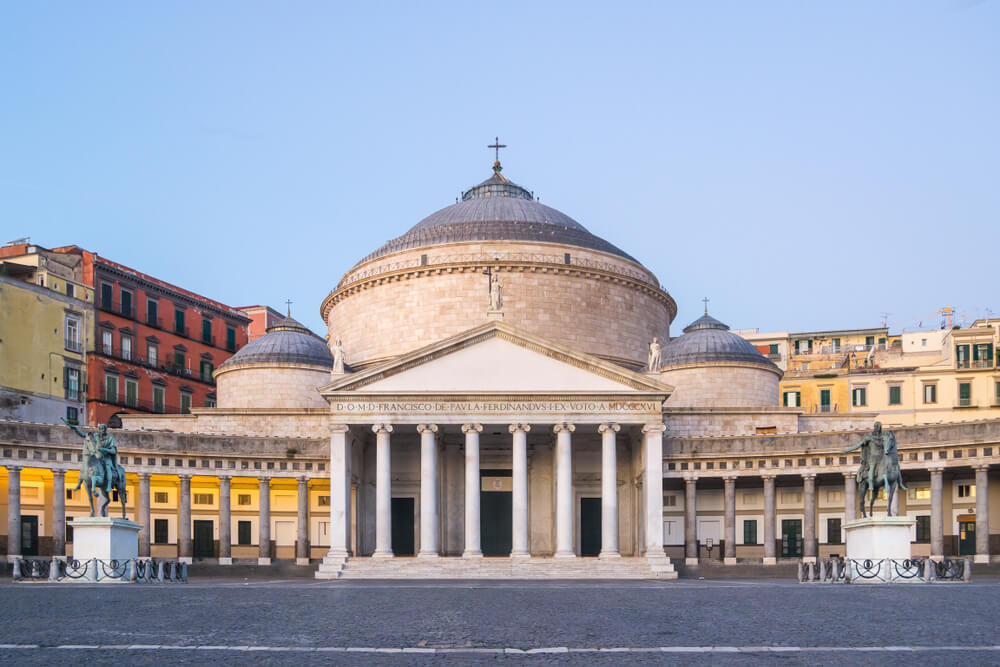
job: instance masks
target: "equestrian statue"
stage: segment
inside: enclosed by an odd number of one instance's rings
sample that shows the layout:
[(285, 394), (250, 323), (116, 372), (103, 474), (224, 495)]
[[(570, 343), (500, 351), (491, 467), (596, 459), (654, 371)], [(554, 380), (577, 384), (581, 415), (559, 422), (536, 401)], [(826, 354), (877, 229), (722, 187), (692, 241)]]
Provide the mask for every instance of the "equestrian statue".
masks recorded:
[(100, 516), (107, 517), (113, 491), (117, 492), (122, 508), (122, 518), (124, 518), (127, 498), (125, 470), (118, 464), (118, 449), (114, 436), (108, 433), (106, 424), (101, 424), (96, 431), (86, 432), (76, 426), (66, 423), (78, 435), (84, 439), (83, 456), (79, 479), (74, 491), (84, 486), (87, 490), (91, 511), (90, 517), (96, 516), (94, 499), (100, 493), (104, 499), (100, 507)]
[[(883, 432), (881, 422), (875, 422), (873, 430), (869, 433), (857, 444), (840, 452), (845, 454), (861, 448), (861, 463), (856, 474), (860, 511), (863, 519), (874, 515), (874, 505), (880, 488), (885, 488), (888, 496), (887, 516), (892, 516), (892, 501), (898, 488), (908, 489), (903, 483), (899, 463), (896, 439), (892, 430)], [(871, 496), (868, 514), (865, 513), (866, 496), (870, 490)]]

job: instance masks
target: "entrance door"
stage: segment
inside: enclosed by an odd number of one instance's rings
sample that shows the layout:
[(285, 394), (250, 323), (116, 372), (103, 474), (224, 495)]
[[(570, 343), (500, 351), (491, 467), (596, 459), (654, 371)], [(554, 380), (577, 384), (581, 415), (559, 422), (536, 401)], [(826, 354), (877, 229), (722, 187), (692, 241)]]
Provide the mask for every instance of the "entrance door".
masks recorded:
[(781, 521), (782, 533), (782, 558), (799, 558), (802, 554), (802, 519), (784, 519)]
[(959, 555), (966, 556), (971, 556), (975, 554), (976, 540), (976, 526), (974, 518), (973, 520), (959, 520)]
[(212, 520), (195, 520), (193, 523), (193, 557), (198, 558), (210, 558), (214, 556), (214, 541), (213, 532), (214, 524)]
[(831, 391), (828, 389), (821, 389), (820, 392), (820, 398), (821, 412), (827, 413), (831, 411)]
[(596, 556), (600, 554), (602, 538), (602, 511), (601, 498), (586, 497), (581, 499), (581, 527), (580, 531), (581, 539), (581, 556)]
[(485, 556), (509, 556), (512, 550), (512, 470), (481, 470), (480, 519), (481, 550)]
[(33, 516), (21, 515), (21, 554), (25, 556), (38, 556), (38, 516)]
[(395, 556), (410, 556), (415, 555), (415, 529), (414, 510), (415, 505), (413, 497), (391, 498), (391, 513), (392, 547)]

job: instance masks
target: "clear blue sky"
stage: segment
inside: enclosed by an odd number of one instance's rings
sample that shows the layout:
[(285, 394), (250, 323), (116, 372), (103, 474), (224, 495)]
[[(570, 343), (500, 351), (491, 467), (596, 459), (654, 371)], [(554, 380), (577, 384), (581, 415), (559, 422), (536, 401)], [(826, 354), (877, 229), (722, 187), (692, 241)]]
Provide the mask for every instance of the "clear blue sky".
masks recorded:
[(998, 256), (1000, 193), (1000, 3), (969, 0), (873, 2), (428, 3), (240, 2), (5, 2), (0, 23), (0, 242), (27, 235), (46, 247), (73, 243), (232, 305), (294, 303), (293, 315), (323, 334), (319, 303), (354, 262), (489, 175), (495, 134), (505, 143), (504, 174), (635, 256), (656, 273), (680, 306), (673, 333), (699, 315), (702, 296), (710, 296), (712, 312), (732, 326), (791, 331), (876, 326), (885, 311), (893, 328), (937, 325), (929, 313), (949, 304), (970, 317), (1000, 312)]

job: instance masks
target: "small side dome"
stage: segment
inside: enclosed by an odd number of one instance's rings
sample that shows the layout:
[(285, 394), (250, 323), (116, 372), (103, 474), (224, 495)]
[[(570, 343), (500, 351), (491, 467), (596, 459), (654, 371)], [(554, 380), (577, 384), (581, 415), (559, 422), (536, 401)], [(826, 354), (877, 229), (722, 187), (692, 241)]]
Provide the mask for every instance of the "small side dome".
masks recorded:
[(219, 366), (214, 375), (217, 383), (217, 408), (222, 409), (282, 409), (325, 408), (328, 404), (316, 389), (329, 381), (334, 359), (324, 340), (289, 316), (267, 330), (266, 334), (251, 342)]
[(275, 325), (267, 329), (267, 333), (248, 344), (219, 366), (219, 371), (235, 365), (270, 363), (300, 364), (323, 367), (329, 370), (333, 365), (333, 357), (325, 341), (291, 317), (286, 317)]
[(670, 341), (663, 349), (661, 356), (662, 361), (661, 366), (664, 370), (669, 367), (710, 362), (736, 362), (760, 365), (780, 372), (776, 365), (762, 355), (749, 341), (738, 335), (731, 333), (727, 325), (712, 317), (706, 313), (683, 329), (684, 335)]

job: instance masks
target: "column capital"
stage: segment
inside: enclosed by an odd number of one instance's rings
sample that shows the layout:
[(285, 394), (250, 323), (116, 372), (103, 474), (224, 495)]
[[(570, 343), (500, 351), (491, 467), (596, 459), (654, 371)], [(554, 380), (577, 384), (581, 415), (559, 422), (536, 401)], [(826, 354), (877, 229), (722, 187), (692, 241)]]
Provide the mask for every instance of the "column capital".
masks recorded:
[(22, 470), (22, 466), (12, 465), (6, 465), (6, 470), (7, 468), (8, 473), (14, 472), (18, 472)]
[[(51, 471), (54, 477), (59, 476), (64, 476), (66, 472), (65, 470), (59, 469), (53, 469)], [(146, 474), (148, 477), (148, 473), (143, 473)]]
[(777, 476), (777, 472), (768, 472), (766, 473), (762, 473), (761, 476), (763, 480), (773, 482)]
[(928, 468), (929, 473), (933, 476), (938, 475), (943, 476), (944, 468), (939, 466), (938, 466)]
[(563, 423), (558, 423), (553, 426), (553, 432), (557, 434), (563, 432), (571, 433), (575, 431), (575, 424), (570, 423), (561, 422)]
[(804, 481), (805, 480), (815, 480), (817, 474), (814, 472), (807, 472), (800, 474)]
[(620, 425), (617, 423), (609, 422), (607, 423), (601, 423), (598, 427), (598, 432), (602, 434), (606, 432), (611, 431), (616, 433), (620, 431)]
[[(149, 480), (151, 477), (151, 473), (145, 472), (140, 472), (136, 474), (140, 480)], [(54, 474), (58, 473), (64, 475), (66, 471), (59, 470), (61, 471), (53, 471)]]
[(271, 477), (269, 476), (258, 476), (257, 479), (260, 485), (261, 484), (269, 484)]
[(696, 484), (699, 476), (691, 474), (684, 476), (684, 481), (685, 479), (686, 484), (691, 485)]
[(299, 484), (304, 484), (308, 482), (308, 478), (304, 475), (297, 477), (297, 480)]
[(988, 471), (990, 467), (988, 464), (983, 464), (979, 465), (975, 465), (973, 469), (977, 472), (988, 472)]
[(393, 430), (393, 426), (390, 424), (372, 424), (372, 431), (377, 434), (386, 433), (391, 433)]
[(651, 423), (643, 425), (642, 430), (643, 433), (661, 433), (665, 432), (666, 428), (666, 424), (662, 423)]
[(330, 430), (331, 434), (340, 433), (347, 433), (351, 427), (347, 424), (330, 424)]
[(856, 471), (842, 471), (842, 475), (844, 476), (845, 480), (848, 479), (856, 479)]
[(483, 427), (480, 423), (466, 423), (461, 426), (461, 429), (464, 434), (468, 434), (474, 432), (478, 433), (483, 431)]
[(178, 473), (178, 478), (183, 481), (190, 481), (193, 475), (189, 473)]
[(508, 429), (509, 433), (514, 434), (518, 432), (526, 433), (531, 430), (531, 424), (514, 423), (509, 425)]
[(724, 476), (723, 479), (725, 484), (733, 484), (733, 486), (738, 478), (739, 477), (732, 475), (728, 475), (730, 476)]
[(223, 480), (227, 481), (231, 481), (233, 475), (224, 473), (221, 473), (217, 475), (217, 476), (221, 483)]
[(422, 435), (426, 433), (436, 433), (438, 430), (438, 426), (435, 424), (425, 424), (417, 424), (416, 428), (418, 432)]

